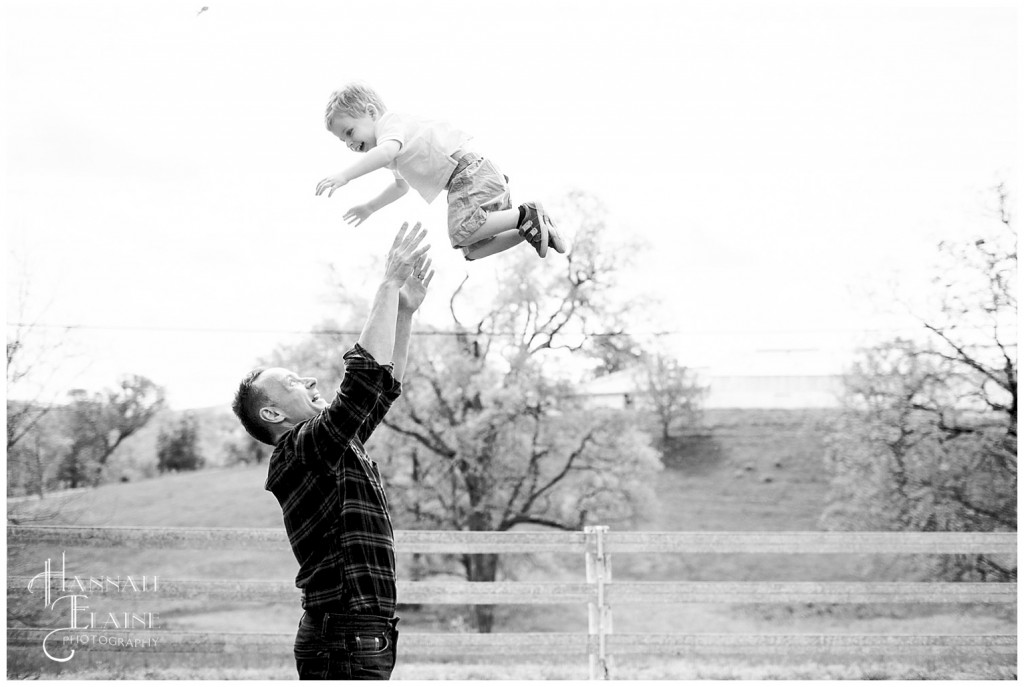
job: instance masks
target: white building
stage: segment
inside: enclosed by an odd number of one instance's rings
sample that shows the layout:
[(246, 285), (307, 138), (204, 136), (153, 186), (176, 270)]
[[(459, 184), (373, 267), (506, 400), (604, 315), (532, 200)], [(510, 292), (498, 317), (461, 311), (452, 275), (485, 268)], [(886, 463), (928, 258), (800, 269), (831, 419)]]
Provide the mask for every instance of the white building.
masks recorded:
[[(689, 368), (699, 385), (707, 387), (708, 392), (701, 405), (708, 409), (734, 408), (757, 409), (838, 408), (842, 385), (842, 370), (846, 360), (832, 356), (817, 355), (817, 351), (780, 350), (749, 353), (710, 365)], [(644, 371), (638, 368), (599, 377), (583, 385), (582, 394), (590, 398), (596, 406), (624, 408), (645, 391)]]

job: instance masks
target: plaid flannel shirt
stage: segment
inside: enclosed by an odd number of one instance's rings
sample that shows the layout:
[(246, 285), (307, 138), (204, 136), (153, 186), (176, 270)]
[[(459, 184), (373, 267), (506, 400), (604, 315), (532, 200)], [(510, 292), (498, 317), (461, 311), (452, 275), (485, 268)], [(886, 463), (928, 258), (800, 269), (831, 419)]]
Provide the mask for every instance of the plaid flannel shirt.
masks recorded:
[(300, 566), (295, 585), (303, 590), (302, 606), (305, 610), (393, 616), (396, 604), (396, 568), (393, 530), (377, 464), (369, 459), (363, 446), (401, 392), (401, 384), (392, 377), (391, 365), (380, 366), (358, 343), (344, 355), (345, 375), (334, 401), (316, 417), (298, 424), (280, 438), (271, 457), (265, 488), (273, 493), (281, 505), (289, 541)]

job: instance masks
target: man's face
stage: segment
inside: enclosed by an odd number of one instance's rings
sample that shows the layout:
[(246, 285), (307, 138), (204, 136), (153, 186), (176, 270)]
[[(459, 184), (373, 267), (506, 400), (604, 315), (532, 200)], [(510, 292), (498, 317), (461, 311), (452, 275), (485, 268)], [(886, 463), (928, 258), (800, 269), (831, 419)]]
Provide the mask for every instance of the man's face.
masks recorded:
[(374, 131), (375, 121), (372, 111), (357, 117), (346, 114), (337, 114), (332, 120), (329, 130), (354, 152), (364, 153), (374, 148), (377, 144)]
[(285, 368), (269, 368), (260, 375), (257, 382), (268, 396), (273, 407), (277, 409), (292, 423), (297, 423), (314, 417), (329, 404), (321, 395), (316, 387), (317, 379), (310, 377), (301, 377)]

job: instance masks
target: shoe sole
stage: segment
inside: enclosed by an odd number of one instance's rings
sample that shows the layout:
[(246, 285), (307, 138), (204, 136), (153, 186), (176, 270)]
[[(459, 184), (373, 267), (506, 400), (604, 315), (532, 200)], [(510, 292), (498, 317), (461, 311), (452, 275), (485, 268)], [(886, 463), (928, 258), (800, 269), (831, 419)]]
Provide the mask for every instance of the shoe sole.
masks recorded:
[(558, 233), (556, 228), (552, 225), (549, 231), (549, 245), (559, 253), (563, 255), (566, 251), (567, 246), (565, 242)]
[(549, 223), (544, 221), (545, 212), (541, 202), (535, 202), (534, 206), (537, 213), (539, 228), (541, 232), (541, 240), (539, 245), (535, 246), (540, 257), (545, 259), (550, 237)]

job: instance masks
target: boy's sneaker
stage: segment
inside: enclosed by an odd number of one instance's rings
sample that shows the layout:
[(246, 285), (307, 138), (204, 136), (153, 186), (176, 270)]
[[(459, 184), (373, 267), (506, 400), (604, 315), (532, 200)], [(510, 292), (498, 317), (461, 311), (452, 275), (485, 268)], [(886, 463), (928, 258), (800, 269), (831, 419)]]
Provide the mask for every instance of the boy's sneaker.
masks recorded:
[(551, 221), (549, 217), (542, 215), (542, 218), (547, 220), (549, 240), (549, 246), (555, 249), (559, 253), (564, 254), (567, 248), (567, 244), (560, 235), (557, 229)]
[(550, 240), (549, 226), (550, 222), (549, 217), (547, 222), (543, 221), (546, 216), (540, 203), (527, 202), (523, 206), (527, 212), (517, 227), (519, 234), (525, 238), (535, 249), (541, 258), (545, 258)]

